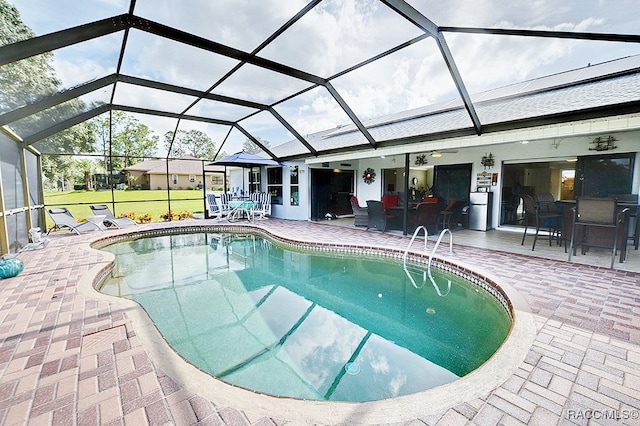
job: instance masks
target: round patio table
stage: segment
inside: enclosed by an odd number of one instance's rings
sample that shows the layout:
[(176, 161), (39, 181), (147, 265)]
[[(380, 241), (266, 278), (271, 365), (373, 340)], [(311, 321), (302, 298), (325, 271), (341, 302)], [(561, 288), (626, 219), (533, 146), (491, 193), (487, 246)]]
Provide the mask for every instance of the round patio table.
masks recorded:
[(254, 201), (248, 200), (234, 200), (227, 202), (231, 210), (227, 217), (228, 221), (233, 222), (245, 218), (250, 222), (253, 223), (254, 219), (254, 208), (256, 204)]

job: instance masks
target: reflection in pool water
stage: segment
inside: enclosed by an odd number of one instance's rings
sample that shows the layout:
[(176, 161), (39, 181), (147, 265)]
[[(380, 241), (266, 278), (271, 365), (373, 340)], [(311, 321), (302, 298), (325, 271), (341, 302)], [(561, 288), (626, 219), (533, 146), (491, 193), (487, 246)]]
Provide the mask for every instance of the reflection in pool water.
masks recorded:
[(378, 400), (417, 392), (450, 382), (474, 370), (490, 357), (505, 339), (511, 325), (510, 315), (492, 295), (458, 276), (434, 269), (432, 275), (441, 288), (446, 288), (448, 279), (454, 283), (443, 298), (432, 284), (417, 288), (411, 282), (422, 282), (424, 269), (410, 272), (416, 276), (408, 277), (399, 261), (361, 256), (332, 255), (290, 250), (257, 236), (207, 233), (174, 235), (139, 239), (110, 245), (104, 249), (116, 254), (116, 268), (99, 289), (104, 293), (131, 298), (142, 305), (170, 345), (190, 362), (214, 376), (237, 385), (270, 394), (308, 399), (352, 401)]

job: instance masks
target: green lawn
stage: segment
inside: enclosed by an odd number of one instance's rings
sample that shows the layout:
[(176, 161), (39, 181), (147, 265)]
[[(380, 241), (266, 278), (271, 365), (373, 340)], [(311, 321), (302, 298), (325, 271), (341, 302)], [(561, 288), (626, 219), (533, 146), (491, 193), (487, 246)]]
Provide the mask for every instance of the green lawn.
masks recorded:
[[(94, 204), (107, 204), (116, 216), (125, 213), (133, 212), (137, 217), (143, 214), (150, 214), (154, 222), (163, 220), (160, 216), (168, 211), (167, 196), (167, 190), (152, 190), (114, 191), (115, 208), (111, 205), (112, 199), (112, 191), (84, 191), (56, 192), (44, 193), (46, 208), (66, 206), (78, 221), (83, 219), (92, 214), (89, 205)], [(198, 190), (171, 190), (171, 210), (175, 213), (186, 211), (193, 213), (204, 213), (203, 192)], [(47, 226), (53, 226), (51, 219), (47, 216)]]

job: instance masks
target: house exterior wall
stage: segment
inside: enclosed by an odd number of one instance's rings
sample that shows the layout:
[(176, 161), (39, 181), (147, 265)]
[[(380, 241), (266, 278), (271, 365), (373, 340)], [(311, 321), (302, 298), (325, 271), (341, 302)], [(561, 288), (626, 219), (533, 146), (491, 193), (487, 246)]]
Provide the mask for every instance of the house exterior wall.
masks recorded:
[[(289, 162), (283, 164), (283, 203), (280, 205), (276, 204), (272, 204), (272, 216), (276, 217), (285, 218), (292, 220), (308, 220), (311, 214), (310, 199), (310, 175), (308, 166), (303, 163), (295, 162)], [(292, 190), (290, 169), (298, 165), (298, 205), (291, 205)]]
[(145, 172), (141, 171), (127, 171), (127, 180), (129, 184), (134, 186), (137, 185), (147, 185), (149, 184), (148, 177)]
[[(302, 162), (288, 162), (283, 164), (282, 169), (283, 174), (282, 185), (282, 204), (271, 204), (271, 216), (291, 220), (308, 220), (310, 216), (310, 178), (309, 167)], [(240, 190), (249, 191), (248, 174), (248, 169), (234, 168), (229, 168), (229, 177), (230, 193), (240, 195)], [(290, 170), (292, 166), (298, 166), (298, 171), (299, 175), (298, 182), (298, 205), (292, 205), (291, 200), (292, 192)], [(268, 187), (267, 176), (267, 167), (260, 167), (261, 179), (261, 192), (266, 192)]]
[[(187, 189), (190, 187), (195, 187), (199, 184), (197, 183), (202, 181), (202, 175), (186, 175), (178, 174), (175, 182), (173, 178), (174, 174), (169, 174), (169, 185), (170, 189)], [(163, 190), (167, 189), (167, 178), (165, 174), (149, 174), (150, 182), (150, 189), (158, 189)], [(190, 181), (190, 176), (195, 176), (195, 181)]]
[[(427, 156), (429, 168), (439, 165), (472, 164), (472, 173), (471, 192), (476, 190), (476, 175), (486, 169), (479, 163), (482, 156), (491, 152), (495, 158), (495, 165), (485, 171), (498, 174), (496, 184), (489, 189), (493, 193), (492, 220), (493, 228), (500, 224), (502, 176), (502, 166), (504, 162), (515, 163), (520, 162), (553, 161), (592, 155), (627, 153), (636, 153), (635, 167), (632, 188), (632, 193), (640, 193), (640, 130), (624, 131), (624, 125), (619, 129), (612, 125), (624, 121), (609, 117), (600, 122), (570, 123), (537, 129), (533, 128), (478, 137), (468, 137), (467, 147), (457, 149), (457, 153), (445, 153), (439, 159)], [(327, 163), (330, 168), (339, 167), (340, 163), (348, 162), (356, 171), (355, 194), (363, 205), (368, 200), (380, 200), (384, 190), (382, 186), (382, 170), (388, 168), (403, 168), (405, 160), (404, 150), (411, 149), (410, 167), (414, 167), (415, 155), (436, 149), (447, 149), (445, 145), (425, 142), (406, 147), (380, 148), (375, 151), (358, 152), (314, 158), (310, 167), (320, 167), (322, 163)], [(617, 139), (614, 150), (603, 152), (594, 150), (591, 142), (596, 136), (611, 135)], [(374, 183), (366, 184), (362, 177), (363, 171), (370, 167), (377, 173)], [(640, 120), (640, 117), (630, 117), (625, 121)], [(477, 143), (484, 138), (489, 139), (483, 144)], [(410, 180), (415, 174), (410, 171)], [(308, 175), (306, 186), (310, 186)]]

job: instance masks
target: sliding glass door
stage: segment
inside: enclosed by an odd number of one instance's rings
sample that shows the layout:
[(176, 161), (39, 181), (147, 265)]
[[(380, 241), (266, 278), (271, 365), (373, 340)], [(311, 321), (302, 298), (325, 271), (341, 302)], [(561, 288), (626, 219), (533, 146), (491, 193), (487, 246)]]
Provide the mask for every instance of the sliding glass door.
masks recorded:
[(596, 197), (605, 197), (611, 194), (628, 194), (632, 193), (632, 187), (635, 153), (623, 153), (619, 154), (586, 156), (578, 158), (575, 187), (575, 196)]

